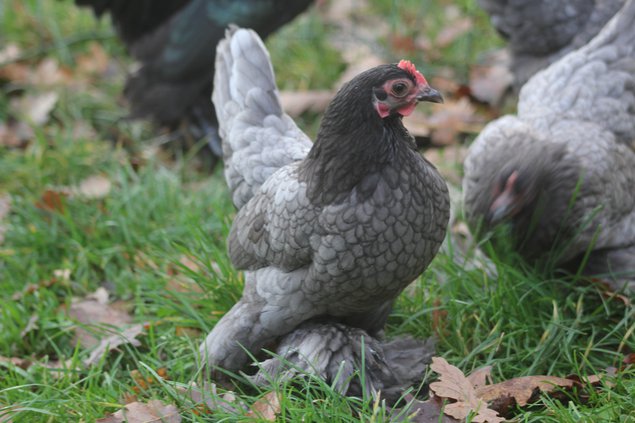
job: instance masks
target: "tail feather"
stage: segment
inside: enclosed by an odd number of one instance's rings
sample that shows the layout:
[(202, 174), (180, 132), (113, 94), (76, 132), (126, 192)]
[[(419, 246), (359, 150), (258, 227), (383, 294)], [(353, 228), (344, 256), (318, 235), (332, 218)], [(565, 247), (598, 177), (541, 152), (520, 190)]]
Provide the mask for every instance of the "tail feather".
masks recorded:
[(274, 74), (269, 55), (264, 44), (254, 31), (235, 27), (231, 27), (217, 47), (216, 70), (212, 100), (215, 106), (219, 125), (219, 132), (223, 142), (223, 153), (225, 165), (225, 176), (235, 204), (239, 208), (247, 202), (271, 174), (281, 167), (305, 157), (312, 144), (307, 137), (283, 111), (279, 99)]
[[(232, 27), (226, 31), (226, 38), (218, 44), (216, 58), (216, 73), (214, 79), (215, 88), (212, 98), (213, 104), (224, 105), (230, 102), (235, 102), (241, 110), (245, 108), (246, 99), (251, 90), (258, 89), (265, 93), (269, 93), (272, 109), (265, 114), (282, 114), (280, 103), (277, 99), (277, 92), (274, 75), (269, 56), (265, 46), (254, 31)], [(222, 134), (230, 125), (226, 118), (231, 118), (220, 108), (217, 113), (221, 126)], [(265, 110), (260, 110), (259, 117), (264, 118)]]

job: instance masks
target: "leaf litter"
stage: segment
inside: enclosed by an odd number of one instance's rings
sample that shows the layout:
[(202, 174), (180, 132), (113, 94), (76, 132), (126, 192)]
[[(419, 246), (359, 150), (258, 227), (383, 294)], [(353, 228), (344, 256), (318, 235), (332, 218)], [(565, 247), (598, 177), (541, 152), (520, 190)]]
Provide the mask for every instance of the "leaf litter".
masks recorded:
[(87, 367), (97, 364), (104, 355), (122, 345), (129, 344), (133, 346), (138, 346), (142, 343), (136, 338), (144, 332), (144, 324), (132, 324), (132, 318), (126, 309), (130, 306), (124, 302), (108, 303), (109, 294), (105, 289), (100, 287), (93, 293), (82, 299), (74, 299), (68, 311), (68, 316), (80, 324), (75, 329), (74, 343), (79, 344), (86, 349), (94, 348), (84, 362)]
[(105, 198), (110, 193), (112, 186), (111, 181), (106, 176), (98, 174), (99, 175), (92, 175), (80, 182), (75, 191), (81, 196), (90, 199), (98, 199)]
[(281, 410), (280, 398), (277, 392), (271, 391), (264, 395), (253, 404), (246, 417), (257, 418), (267, 421), (275, 421)]
[(172, 404), (165, 404), (158, 400), (151, 400), (146, 403), (138, 402), (134, 402), (127, 404), (120, 410), (96, 421), (98, 423), (121, 423), (125, 422), (130, 423), (180, 423), (182, 419), (176, 406)]
[(456, 367), (449, 364), (445, 359), (438, 357), (434, 357), (430, 366), (431, 369), (440, 375), (440, 380), (430, 384), (430, 390), (437, 396), (446, 399), (455, 401), (445, 405), (444, 409), (444, 413), (456, 419), (464, 419), (473, 414), (472, 421), (477, 422), (481, 422), (498, 423), (504, 421), (495, 410), (489, 409), (485, 401), (477, 396), (476, 391), (473, 386), (464, 374)]
[(462, 421), (469, 417), (474, 422), (502, 422), (509, 418), (517, 407), (525, 407), (537, 401), (543, 394), (558, 399), (566, 399), (565, 392), (577, 389), (593, 388), (602, 384), (611, 384), (605, 378), (615, 372), (608, 368), (605, 375), (590, 375), (583, 378), (576, 375), (565, 377), (539, 375), (519, 377), (493, 384), (491, 375), (492, 367), (488, 366), (477, 369), (467, 377), (457, 367), (450, 365), (444, 358), (434, 357), (430, 368), (439, 374), (439, 380), (430, 384), (431, 398), (425, 401), (413, 400), (410, 407), (412, 422), (421, 423)]

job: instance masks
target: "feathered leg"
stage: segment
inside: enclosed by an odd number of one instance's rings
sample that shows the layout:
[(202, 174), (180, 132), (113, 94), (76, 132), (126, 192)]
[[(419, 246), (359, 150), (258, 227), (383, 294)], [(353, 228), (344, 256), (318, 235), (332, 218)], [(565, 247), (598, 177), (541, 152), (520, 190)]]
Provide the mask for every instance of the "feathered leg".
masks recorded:
[(311, 302), (304, 297), (299, 288), (299, 283), (306, 274), (306, 270), (286, 272), (273, 268), (265, 268), (257, 271), (245, 272), (245, 288), (242, 299), (218, 322), (200, 347), (200, 352), (203, 363), (208, 365), (213, 375), (219, 375), (217, 369), (236, 371), (243, 369), (248, 362), (249, 356), (246, 351), (256, 354), (265, 346), (279, 337), (288, 333), (304, 321), (323, 312), (321, 308), (311, 306)]

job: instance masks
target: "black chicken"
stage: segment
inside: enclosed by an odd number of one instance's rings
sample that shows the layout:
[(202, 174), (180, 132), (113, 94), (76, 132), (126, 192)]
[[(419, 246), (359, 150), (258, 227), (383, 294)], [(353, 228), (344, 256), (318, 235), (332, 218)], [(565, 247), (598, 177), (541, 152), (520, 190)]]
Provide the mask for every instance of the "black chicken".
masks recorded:
[(212, 91), (215, 46), (224, 35), (224, 31), (230, 23), (252, 28), (264, 38), (292, 19), (307, 8), (312, 0), (295, 0), (290, 2), (282, 0), (166, 0), (162, 1), (142, 0), (76, 0), (76, 4), (90, 6), (98, 17), (110, 12), (114, 26), (133, 57), (141, 62), (141, 68), (128, 78), (124, 93), (130, 104), (132, 116), (150, 118), (156, 123), (173, 129), (186, 119), (191, 135), (197, 138), (207, 137), (214, 156), (222, 157), (214, 110), (210, 100)]
[(534, 74), (572, 51), (583, 46), (595, 36), (623, 4), (625, 0), (477, 0), (490, 16), (492, 23), (503, 37), (509, 40), (509, 47), (512, 57), (511, 69), (515, 78), (515, 84), (518, 89)]

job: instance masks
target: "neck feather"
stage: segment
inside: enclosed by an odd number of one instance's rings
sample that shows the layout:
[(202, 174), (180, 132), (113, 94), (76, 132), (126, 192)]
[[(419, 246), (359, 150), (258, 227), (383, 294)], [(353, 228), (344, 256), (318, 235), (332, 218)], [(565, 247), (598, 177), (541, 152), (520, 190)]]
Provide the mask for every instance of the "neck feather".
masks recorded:
[[(301, 179), (307, 183), (308, 198), (312, 203), (324, 205), (340, 201), (358, 185), (366, 175), (377, 172), (394, 161), (398, 149), (414, 149), (414, 142), (402, 123), (401, 117), (396, 115), (381, 119), (368, 100), (368, 108), (349, 109), (337, 107), (335, 99), (325, 114), (316, 141), (304, 162), (300, 170)], [(338, 110), (351, 110), (353, 113), (343, 113)]]

